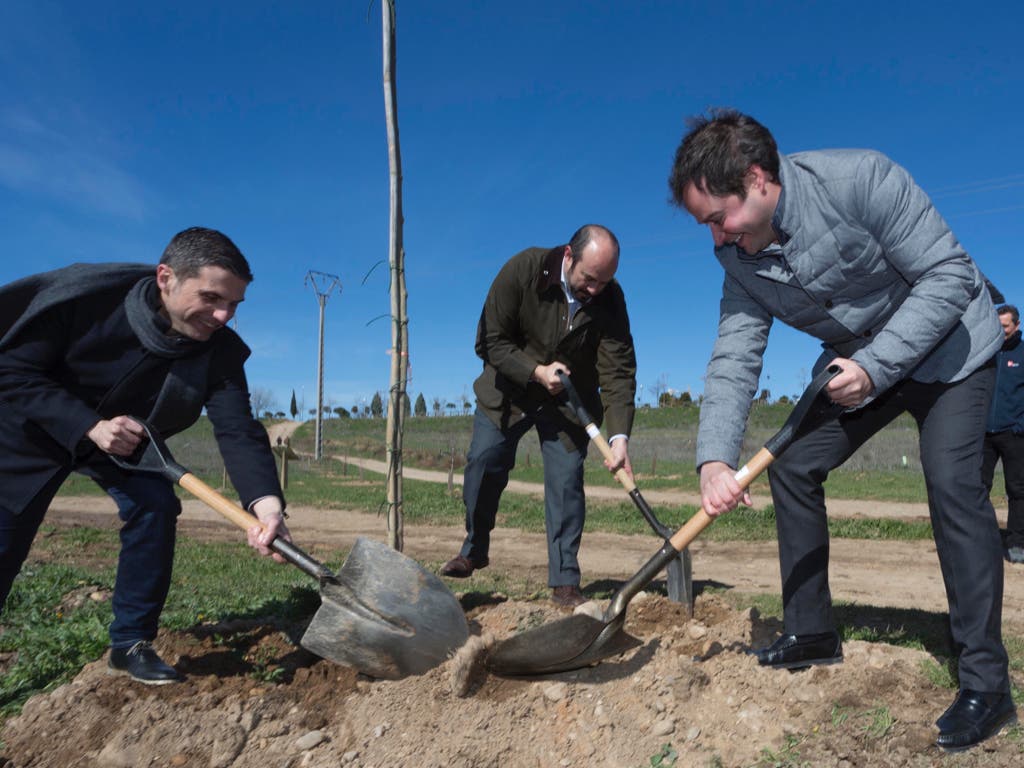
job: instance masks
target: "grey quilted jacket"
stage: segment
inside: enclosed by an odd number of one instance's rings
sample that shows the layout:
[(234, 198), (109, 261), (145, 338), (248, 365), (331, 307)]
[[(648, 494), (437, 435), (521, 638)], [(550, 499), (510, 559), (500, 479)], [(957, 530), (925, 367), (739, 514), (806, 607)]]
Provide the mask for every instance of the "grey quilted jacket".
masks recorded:
[(907, 171), (876, 151), (833, 150), (781, 155), (780, 180), (783, 191), (775, 221), (784, 241), (780, 250), (769, 249), (751, 257), (731, 244), (714, 249), (725, 270), (718, 336), (706, 374), (697, 449), (697, 465), (716, 459), (737, 467), (745, 423), (762, 367), (762, 359), (773, 318), (822, 340), (825, 351), (815, 365), (815, 372), (837, 356), (853, 359), (872, 377), (876, 396), (907, 377), (922, 382), (956, 382), (980, 367), (1001, 347), (1002, 334), (985, 279), (932, 204)]

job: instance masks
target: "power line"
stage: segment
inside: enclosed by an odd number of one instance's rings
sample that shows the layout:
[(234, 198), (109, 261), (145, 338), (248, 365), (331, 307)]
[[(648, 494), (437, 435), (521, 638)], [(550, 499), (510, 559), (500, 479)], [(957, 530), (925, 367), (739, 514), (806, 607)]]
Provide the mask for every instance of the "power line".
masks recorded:
[(318, 462), (322, 457), (322, 437), (323, 391), (324, 347), (324, 322), (325, 308), (328, 297), (335, 287), (341, 290), (341, 281), (336, 275), (310, 270), (305, 277), (304, 284), (312, 286), (317, 298), (319, 310), (318, 356), (317, 375), (317, 403), (315, 427), (315, 452), (314, 457)]

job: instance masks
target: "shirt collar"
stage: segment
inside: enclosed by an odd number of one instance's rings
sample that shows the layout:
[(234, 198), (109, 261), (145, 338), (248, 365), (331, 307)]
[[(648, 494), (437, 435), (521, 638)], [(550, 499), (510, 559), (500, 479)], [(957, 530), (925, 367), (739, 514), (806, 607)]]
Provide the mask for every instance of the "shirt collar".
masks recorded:
[(776, 208), (771, 220), (771, 225), (778, 239), (779, 245), (785, 245), (790, 239), (790, 234), (784, 230), (782, 224), (785, 212), (785, 197), (786, 199), (785, 187), (780, 183), (780, 192)]

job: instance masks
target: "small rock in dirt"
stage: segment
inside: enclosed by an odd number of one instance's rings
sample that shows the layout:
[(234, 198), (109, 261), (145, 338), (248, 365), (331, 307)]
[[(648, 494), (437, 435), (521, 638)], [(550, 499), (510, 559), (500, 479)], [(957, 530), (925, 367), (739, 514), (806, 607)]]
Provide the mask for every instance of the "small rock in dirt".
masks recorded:
[(687, 630), (687, 633), (690, 638), (694, 640), (704, 638), (707, 634), (707, 627), (698, 622), (692, 622)]
[(321, 730), (312, 730), (296, 740), (295, 745), (298, 750), (303, 751), (312, 749), (326, 740), (326, 736)]
[(566, 698), (568, 694), (568, 684), (561, 682), (550, 685), (543, 692), (544, 697), (553, 702), (557, 702)]
[(179, 753), (175, 755), (170, 758), (170, 765), (175, 767), (182, 766), (186, 765), (188, 761), (187, 755)]
[(123, 747), (115, 741), (109, 743), (102, 749), (97, 757), (97, 765), (101, 768), (134, 768), (141, 763), (138, 753), (129, 747)]
[(797, 701), (803, 703), (811, 703), (821, 698), (821, 691), (820, 687), (808, 685), (791, 686), (790, 695)]
[(694, 741), (700, 736), (701, 730), (699, 726), (694, 726), (687, 730), (685, 737), (687, 741)]
[(216, 736), (212, 747), (209, 762), (210, 768), (225, 768), (232, 765), (245, 746), (247, 739), (247, 735), (240, 726), (235, 725), (227, 727)]
[(358, 758), (360, 754), (358, 750), (349, 750), (342, 755), (342, 763), (345, 764), (350, 763), (354, 761)]
[(675, 731), (675, 725), (674, 721), (666, 719), (657, 721), (652, 725), (651, 734), (655, 736), (663, 736), (671, 734)]

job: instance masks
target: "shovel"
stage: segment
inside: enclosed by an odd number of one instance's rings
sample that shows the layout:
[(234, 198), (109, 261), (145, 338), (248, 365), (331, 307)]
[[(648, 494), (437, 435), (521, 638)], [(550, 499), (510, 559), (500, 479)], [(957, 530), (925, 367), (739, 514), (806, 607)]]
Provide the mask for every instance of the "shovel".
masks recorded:
[[(321, 604), (301, 640), (301, 646), (322, 657), (377, 678), (397, 679), (426, 672), (439, 664), (468, 640), (468, 625), (459, 602), (439, 578), (408, 557), (382, 543), (359, 536), (337, 576), (294, 544), (278, 536), (271, 544), (272, 549), (319, 583)], [(107, 454), (122, 469), (161, 475), (184, 488), (244, 531), (260, 522), (175, 462), (162, 438), (146, 423), (137, 419), (149, 437), (129, 458)]]
[[(693, 609), (692, 580), (692, 563), (688, 549), (684, 548), (677, 557), (671, 559), (665, 567), (667, 592), (669, 599), (680, 603), (684, 603), (691, 617)], [(604, 458), (613, 464), (614, 460), (611, 448), (582, 402), (569, 376), (562, 371), (557, 371), (558, 375), (579, 421)], [(623, 467), (614, 474), (654, 532), (667, 541), (671, 538), (672, 530), (662, 524), (644, 498), (633, 480)]]
[[(491, 671), (504, 676), (538, 675), (577, 669), (639, 645), (640, 641), (623, 630), (627, 605), (655, 576), (702, 532), (714, 520), (702, 509), (681, 527), (645, 565), (614, 595), (600, 620), (579, 613), (512, 637), (495, 646), (484, 663)], [(746, 489), (792, 442), (797, 435), (835, 416), (838, 407), (821, 395), (827, 383), (842, 371), (838, 365), (831, 365), (815, 377), (780, 430), (734, 475), (741, 488)]]

